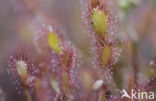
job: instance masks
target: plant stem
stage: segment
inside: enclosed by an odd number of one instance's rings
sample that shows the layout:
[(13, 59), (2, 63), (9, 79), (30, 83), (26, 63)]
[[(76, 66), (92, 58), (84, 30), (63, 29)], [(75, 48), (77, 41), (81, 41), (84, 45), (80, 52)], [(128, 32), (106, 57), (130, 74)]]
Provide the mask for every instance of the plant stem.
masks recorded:
[(128, 29), (129, 34), (128, 34), (131, 40), (132, 46), (132, 63), (134, 74), (133, 72), (134, 76), (134, 82), (135, 84), (138, 79), (139, 66), (138, 63), (139, 63), (138, 58), (138, 40), (139, 40), (138, 36), (136, 32), (132, 26), (131, 22), (128, 26), (129, 31)]
[(134, 81), (135, 83), (138, 79), (138, 68), (139, 70), (138, 61), (138, 54), (137, 56), (138, 50), (138, 44), (134, 42), (132, 42), (133, 46), (132, 53), (132, 62), (134, 73)]
[(32, 101), (31, 95), (26, 86), (24, 86), (24, 91), (26, 99), (26, 101)]

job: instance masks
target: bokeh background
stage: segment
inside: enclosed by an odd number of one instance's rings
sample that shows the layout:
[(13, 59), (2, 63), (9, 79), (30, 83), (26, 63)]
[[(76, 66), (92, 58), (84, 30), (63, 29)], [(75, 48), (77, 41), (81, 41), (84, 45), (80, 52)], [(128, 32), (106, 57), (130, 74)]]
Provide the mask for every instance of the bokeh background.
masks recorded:
[[(139, 66), (138, 72), (139, 70), (138, 78), (143, 81), (145, 81), (153, 76), (156, 72), (156, 68), (148, 64), (152, 61), (154, 62), (156, 58), (156, 4), (156, 0), (112, 0), (116, 5), (119, 12), (120, 32), (121, 33), (117, 33), (120, 40), (123, 40), (121, 56), (119, 62), (114, 70), (114, 79), (119, 88), (123, 88), (126, 83), (125, 80), (127, 75), (129, 76), (134, 73), (132, 66), (133, 56), (132, 48), (134, 47), (130, 40), (137, 43), (137, 50), (135, 53), (135, 60), (137, 57), (137, 62)], [(16, 49), (20, 45), (20, 40), (24, 41), (24, 43), (31, 44), (33, 43), (33, 32), (29, 23), (31, 22), (34, 15), (25, 5), (22, 0), (0, 0), (0, 87), (4, 93), (5, 101), (24, 101), (24, 95), (21, 94), (19, 95), (15, 85), (14, 85), (10, 79), (10, 75), (8, 75), (7, 71), (8, 65), (7, 67), (7, 62), (11, 51)], [(83, 62), (83, 66), (90, 66), (91, 64), (90, 60), (92, 56), (91, 57), (90, 50), (90, 40), (89, 36), (85, 32), (85, 28), (82, 24), (81, 13), (82, 15), (80, 0), (36, 0), (38, 5), (39, 5), (41, 10), (49, 17), (54, 19), (60, 23), (62, 28), (66, 31), (68, 37), (76, 46), (79, 50), (82, 56)], [(0, 95), (1, 98), (1, 92)]]

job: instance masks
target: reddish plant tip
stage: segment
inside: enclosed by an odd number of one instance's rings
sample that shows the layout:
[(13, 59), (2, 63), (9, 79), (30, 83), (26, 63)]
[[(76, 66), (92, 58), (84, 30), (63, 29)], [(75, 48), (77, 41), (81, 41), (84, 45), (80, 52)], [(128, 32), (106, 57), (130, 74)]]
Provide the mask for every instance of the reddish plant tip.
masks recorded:
[(18, 73), (22, 80), (23, 81), (25, 81), (27, 78), (27, 74), (28, 76), (27, 71), (28, 73), (27, 68), (27, 64), (22, 60), (20, 60), (16, 62), (17, 73)]
[(113, 8), (113, 3), (108, 0), (82, 0), (82, 4), (83, 10), (82, 8), (83, 13), (82, 15), (86, 26), (88, 27), (87, 31), (91, 37), (92, 38), (91, 42), (92, 46), (91, 47), (91, 51), (95, 56), (93, 63), (97, 64), (96, 68), (97, 67), (103, 68), (110, 67), (118, 61), (118, 59), (121, 50), (118, 47), (118, 42), (116, 42), (117, 36), (116, 38), (116, 34), (118, 31), (118, 18), (117, 14)]
[(113, 4), (111, 2), (103, 0), (82, 0), (82, 6), (83, 10), (82, 8), (83, 14), (82, 12), (82, 17), (86, 26), (88, 27), (87, 31), (91, 36), (97, 38), (95, 39), (101, 40), (107, 43), (110, 43), (114, 41), (115, 38), (116, 40), (116, 34), (118, 31), (118, 16), (116, 12), (113, 8)]
[(33, 61), (32, 60), (27, 57), (29, 56), (22, 54), (24, 53), (20, 53), (13, 56), (10, 56), (10, 58), (8, 62), (9, 64), (8, 73), (12, 75), (14, 79), (13, 80), (14, 83), (18, 84), (18, 86), (21, 86), (21, 82), (24, 87), (20, 87), (16, 89), (21, 89), (25, 87), (32, 88), (34, 79), (35, 79), (34, 72), (35, 74), (35, 68), (33, 64)]
[[(54, 91), (54, 93), (59, 94), (60, 94), (69, 100), (72, 99), (69, 97), (71, 97), (73, 90), (74, 87), (76, 87), (74, 76), (74, 70), (77, 64), (76, 65), (77, 59), (76, 61), (77, 55), (76, 50), (74, 46), (72, 45), (70, 41), (68, 41), (64, 34), (64, 31), (63, 31), (55, 26), (53, 22), (51, 25), (48, 24), (41, 27), (37, 33), (34, 39), (34, 43), (37, 47), (37, 49), (40, 55), (41, 55), (46, 59), (40, 59), (44, 62), (43, 63), (39, 63), (39, 66), (44, 68), (40, 71), (43, 72), (51, 77), (51, 75), (53, 75), (53, 79), (49, 79), (51, 87)], [(44, 64), (48, 65), (49, 66), (45, 66)], [(49, 62), (50, 60), (50, 64)], [(46, 71), (43, 71), (44, 70)], [(50, 70), (52, 71), (49, 71)]]
[(64, 32), (60, 29), (55, 26), (54, 23), (51, 22), (51, 24), (45, 24), (41, 25), (37, 31), (36, 29), (36, 36), (34, 38), (34, 43), (36, 47), (38, 52), (41, 54), (46, 53), (44, 54), (51, 53), (51, 52), (57, 55), (61, 55), (64, 51), (63, 46), (64, 48), (64, 44), (66, 41), (66, 39), (64, 35)]

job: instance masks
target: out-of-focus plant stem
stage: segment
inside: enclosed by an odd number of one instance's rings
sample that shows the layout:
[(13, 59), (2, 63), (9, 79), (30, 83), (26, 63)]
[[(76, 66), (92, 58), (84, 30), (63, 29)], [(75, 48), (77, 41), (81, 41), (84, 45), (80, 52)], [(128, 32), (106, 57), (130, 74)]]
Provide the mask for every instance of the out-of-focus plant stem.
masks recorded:
[(32, 101), (32, 99), (30, 93), (27, 88), (28, 87), (24, 86), (24, 91), (26, 99), (26, 101)]
[(70, 91), (68, 91), (68, 97), (69, 101), (71, 101)]
[(139, 70), (138, 62), (138, 58), (137, 54), (138, 50), (138, 43), (132, 42), (133, 47), (132, 48), (132, 62), (134, 73), (134, 81), (136, 82), (138, 79), (138, 68)]
[(137, 34), (132, 25), (133, 24), (128, 24), (130, 25), (127, 25), (128, 34), (130, 39), (131, 39), (132, 47), (132, 62), (133, 70), (134, 74), (133, 72), (134, 76), (134, 81), (135, 83), (138, 79), (138, 75), (139, 67), (138, 62), (139, 64), (138, 58), (138, 54), (137, 56), (138, 52), (138, 38)]
[[(134, 79), (134, 84), (138, 79), (139, 66), (138, 63), (139, 63), (138, 58), (138, 54), (137, 56), (138, 50), (138, 39), (139, 39), (137, 34), (134, 28), (133, 29), (133, 24), (131, 22), (127, 22), (129, 21), (129, 14), (134, 6), (138, 4), (139, 4), (139, 2), (135, 4), (132, 0), (126, 0), (128, 1), (124, 1), (124, 5), (122, 4), (123, 2), (119, 2), (119, 6), (122, 12), (122, 18), (124, 21), (123, 23), (129, 38), (130, 38), (132, 46), (132, 58), (131, 56), (132, 61), (131, 61), (133, 69)], [(123, 0), (119, 0), (121, 1)]]
[(138, 45), (138, 39), (139, 41), (138, 36), (133, 27), (132, 24), (125, 22), (124, 23), (125, 26), (124, 26), (128, 35), (128, 36), (130, 39), (132, 46), (132, 55), (131, 60), (132, 58), (131, 62), (133, 69), (133, 73), (134, 77), (133, 75), (134, 79), (134, 84), (138, 79), (139, 66), (138, 63), (139, 63), (138, 58), (138, 48), (139, 50)]

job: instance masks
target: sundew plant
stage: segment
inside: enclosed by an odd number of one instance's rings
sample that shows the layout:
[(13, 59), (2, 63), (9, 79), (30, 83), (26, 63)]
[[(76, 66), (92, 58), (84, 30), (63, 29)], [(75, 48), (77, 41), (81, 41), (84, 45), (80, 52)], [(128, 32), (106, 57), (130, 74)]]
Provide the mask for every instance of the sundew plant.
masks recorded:
[(1, 0), (0, 3), (0, 101), (156, 101), (156, 0)]

